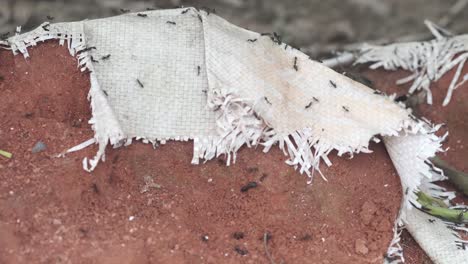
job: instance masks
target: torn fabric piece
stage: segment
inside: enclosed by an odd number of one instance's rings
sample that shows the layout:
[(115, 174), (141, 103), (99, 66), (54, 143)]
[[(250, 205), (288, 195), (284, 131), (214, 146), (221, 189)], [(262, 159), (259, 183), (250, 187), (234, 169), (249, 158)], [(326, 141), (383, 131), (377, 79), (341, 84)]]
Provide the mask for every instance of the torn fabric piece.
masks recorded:
[[(431, 259), (438, 263), (464, 263), (468, 256), (465, 250), (458, 250), (457, 242), (468, 243), (458, 236), (455, 231), (450, 230), (445, 222), (429, 215), (415, 208), (411, 208), (410, 203), (416, 199), (414, 190), (414, 186), (416, 186), (427, 194), (448, 201), (454, 198), (456, 194), (447, 191), (443, 188), (431, 183), (433, 181), (446, 180), (445, 176), (435, 171), (429, 160), (436, 153), (442, 151), (441, 144), (445, 136), (440, 138), (435, 136), (429, 137), (418, 135), (406, 135), (404, 141), (397, 137), (385, 137), (384, 140), (386, 148), (400, 177), (402, 186), (402, 192), (404, 196), (403, 202), (408, 204), (402, 205), (398, 218), (396, 230), (401, 227), (406, 228)], [(398, 240), (396, 243), (392, 243), (388, 253), (393, 253), (397, 256), (400, 254)], [(414, 176), (419, 174), (419, 178)], [(400, 234), (395, 234), (396, 238)]]
[[(369, 152), (368, 143), (378, 135), (382, 136), (391, 154), (391, 158), (401, 177), (403, 188), (413, 194), (422, 185), (442, 178), (424, 163), (440, 149), (441, 138), (434, 135), (437, 128), (413, 118), (408, 110), (393, 102), (392, 98), (375, 93), (367, 87), (339, 74), (319, 63), (311, 60), (303, 53), (286, 45), (274, 34), (264, 36), (235, 26), (216, 16), (191, 8), (183, 14), (181, 9), (142, 12), (146, 17), (131, 13), (109, 18), (70, 23), (44, 24), (32, 32), (12, 37), (8, 40), (11, 50), (28, 56), (27, 48), (45, 40), (58, 39), (62, 45), (66, 42), (72, 55), (77, 55), (81, 69), (90, 71), (91, 85), (89, 94), (92, 110), (91, 124), (95, 134), (94, 140), (100, 147), (93, 160), (84, 159), (84, 168), (91, 172), (104, 157), (105, 148), (109, 143), (115, 147), (131, 144), (134, 138), (149, 143), (163, 143), (167, 140), (194, 140), (193, 164), (202, 159), (207, 160), (226, 154), (228, 163), (235, 160), (237, 150), (243, 146), (263, 145), (266, 153), (276, 143), (289, 156), (287, 162), (311, 178), (316, 170), (320, 174), (320, 162), (331, 165), (327, 155), (334, 149), (339, 155)], [(405, 196), (400, 221), (409, 225), (416, 224), (405, 219), (409, 215), (405, 210), (412, 210), (409, 201), (416, 203), (414, 195)], [(398, 245), (398, 231), (389, 251), (402, 258), (398, 250), (391, 250)], [(409, 153), (407, 158), (401, 153)]]
[(461, 35), (453, 37), (445, 37), (440, 34), (436, 34), (436, 39), (430, 41), (420, 42), (397, 43), (384, 46), (370, 45), (365, 45), (360, 49), (356, 63), (360, 64), (365, 63), (371, 63), (370, 69), (375, 69), (381, 67), (387, 70), (405, 69), (413, 73), (405, 78), (398, 81), (397, 84), (413, 82), (408, 92), (411, 94), (418, 90), (422, 90), (426, 93), (427, 103), (432, 105), (432, 94), (430, 88), (430, 84), (438, 80), (449, 71), (456, 67), (456, 72), (447, 90), (447, 94), (443, 102), (443, 106), (446, 106), (450, 101), (454, 91), (457, 88), (468, 79), (468, 76), (463, 76), (460, 80), (460, 75), (463, 67), (468, 57), (468, 35)]

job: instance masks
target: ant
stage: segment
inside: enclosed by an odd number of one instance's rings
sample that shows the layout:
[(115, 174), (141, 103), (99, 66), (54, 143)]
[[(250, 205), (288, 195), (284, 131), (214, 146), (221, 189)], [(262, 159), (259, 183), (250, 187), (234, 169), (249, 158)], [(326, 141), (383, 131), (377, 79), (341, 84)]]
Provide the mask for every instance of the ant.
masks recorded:
[(86, 52), (97, 48), (93, 46), (92, 47), (88, 47), (82, 50), (82, 52)]
[(138, 79), (136, 79), (137, 82), (141, 88), (144, 88), (144, 86), (142, 82)]

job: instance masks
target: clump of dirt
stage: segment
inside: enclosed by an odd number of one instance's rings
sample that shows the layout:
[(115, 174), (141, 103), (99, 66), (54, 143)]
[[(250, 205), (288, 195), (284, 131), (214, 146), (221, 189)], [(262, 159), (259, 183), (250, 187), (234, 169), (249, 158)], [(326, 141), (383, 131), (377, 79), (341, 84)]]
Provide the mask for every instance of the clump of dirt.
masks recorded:
[[(108, 149), (106, 162), (102, 163), (90, 174), (81, 169), (81, 158), (94, 155), (96, 149), (92, 147), (57, 159), (54, 155), (94, 136), (89, 125), (90, 111), (86, 97), (89, 87), (88, 75), (79, 72), (76, 59), (70, 57), (66, 48), (58, 46), (54, 41), (30, 49), (31, 58), (25, 59), (0, 50), (0, 75), (4, 77), (0, 84), (0, 148), (13, 153), (13, 159), (0, 158), (0, 263), (86, 262), (94, 263), (270, 263), (265, 250), (263, 235), (269, 232), (268, 249), (275, 262), (298, 263), (382, 263), (384, 254), (392, 238), (392, 227), (399, 208), (401, 196), (399, 179), (382, 144), (370, 144), (373, 154), (358, 154), (351, 160), (330, 155), (333, 167), (322, 169), (329, 182), (316, 178), (311, 185), (306, 185), (306, 178), (284, 163), (286, 156), (276, 148), (264, 155), (260, 149), (243, 148), (239, 151), (236, 164), (227, 167), (222, 159), (213, 160), (198, 166), (191, 165), (192, 146), (190, 142), (171, 142), (157, 148), (137, 142), (126, 148)], [(40, 140), (48, 146), (44, 151), (33, 154), (31, 149)], [(256, 182), (246, 192), (241, 189), (251, 182)]]

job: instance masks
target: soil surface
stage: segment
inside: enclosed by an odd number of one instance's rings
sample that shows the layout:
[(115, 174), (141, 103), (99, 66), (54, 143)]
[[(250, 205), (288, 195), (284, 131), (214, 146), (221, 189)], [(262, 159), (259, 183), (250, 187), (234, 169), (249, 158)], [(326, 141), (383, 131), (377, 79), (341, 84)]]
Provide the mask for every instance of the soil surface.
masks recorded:
[[(137, 142), (125, 148), (107, 150), (107, 159), (91, 174), (82, 170), (81, 159), (95, 155), (96, 148), (92, 147), (60, 158), (54, 158), (56, 154), (94, 136), (87, 121), (90, 117), (89, 105), (86, 97), (89, 87), (88, 75), (77, 68), (77, 61), (69, 55), (67, 49), (52, 41), (30, 49), (31, 58), (25, 60), (21, 55), (13, 56), (9, 51), (0, 51), (0, 93), (0, 148), (13, 153), (13, 159), (0, 158), (0, 263), (273, 263), (267, 258), (268, 252), (276, 263), (381, 263), (392, 236), (393, 223), (399, 208), (401, 196), (399, 179), (382, 144), (371, 144), (372, 154), (360, 154), (351, 159), (336, 157), (336, 152), (330, 155), (333, 166), (329, 168), (323, 167), (328, 183), (317, 176), (311, 185), (306, 185), (306, 178), (284, 163), (286, 156), (276, 148), (264, 155), (260, 149), (240, 149), (236, 164), (226, 168), (223, 159), (213, 160), (198, 166), (191, 165), (192, 142), (171, 142), (153, 149), (151, 145)], [(45, 143), (46, 149), (36, 153), (31, 152), (38, 141)], [(241, 191), (250, 182), (255, 182), (257, 187)], [(264, 238), (265, 232), (268, 236), (266, 248)]]

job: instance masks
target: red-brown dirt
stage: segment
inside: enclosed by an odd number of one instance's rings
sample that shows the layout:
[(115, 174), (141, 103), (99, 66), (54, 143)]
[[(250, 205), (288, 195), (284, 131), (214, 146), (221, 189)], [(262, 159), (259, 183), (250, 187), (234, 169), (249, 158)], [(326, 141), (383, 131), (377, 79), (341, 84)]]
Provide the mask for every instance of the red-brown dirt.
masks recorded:
[[(268, 249), (276, 263), (380, 263), (392, 237), (392, 227), (400, 204), (401, 194), (399, 179), (382, 144), (371, 144), (372, 154), (358, 154), (353, 159), (339, 158), (333, 152), (330, 156), (334, 166), (322, 169), (329, 182), (316, 177), (311, 185), (306, 185), (306, 178), (284, 163), (286, 157), (277, 148), (264, 155), (260, 149), (240, 149), (236, 164), (226, 168), (221, 158), (196, 166), (191, 165), (192, 146), (191, 142), (172, 142), (157, 148), (137, 142), (126, 148), (115, 149), (107, 148), (107, 162), (100, 163), (93, 173), (86, 173), (81, 166), (81, 158), (93, 156), (97, 148), (92, 147), (57, 159), (56, 154), (94, 136), (87, 121), (90, 117), (89, 105), (86, 98), (89, 87), (88, 75), (79, 71), (76, 60), (55, 42), (49, 42), (30, 49), (31, 58), (25, 60), (21, 55), (13, 56), (9, 51), (0, 51), (0, 93), (0, 148), (13, 153), (13, 159), (0, 158), (0, 263), (270, 263), (262, 239), (265, 232), (269, 232)], [(45, 151), (33, 154), (30, 149), (39, 141), (43, 141), (47, 147)], [(258, 187), (241, 193), (241, 187), (252, 181), (258, 182)], [(152, 180), (162, 188), (145, 188)], [(418, 261), (425, 258), (417, 249)]]

